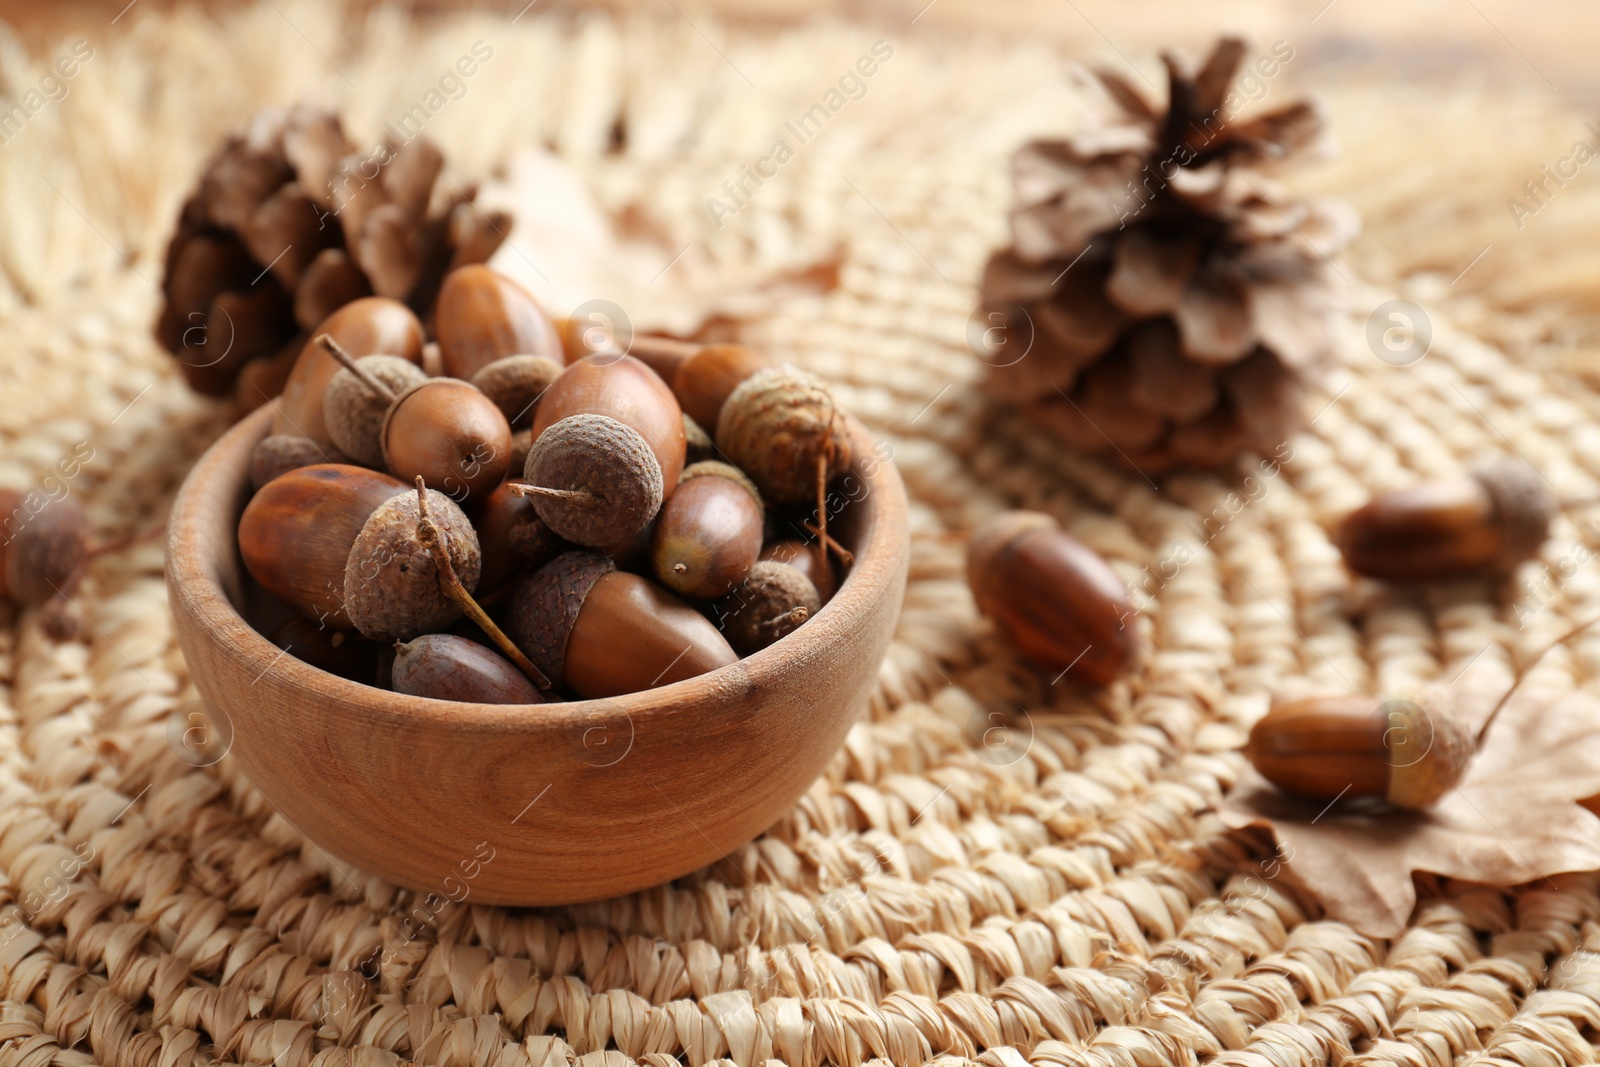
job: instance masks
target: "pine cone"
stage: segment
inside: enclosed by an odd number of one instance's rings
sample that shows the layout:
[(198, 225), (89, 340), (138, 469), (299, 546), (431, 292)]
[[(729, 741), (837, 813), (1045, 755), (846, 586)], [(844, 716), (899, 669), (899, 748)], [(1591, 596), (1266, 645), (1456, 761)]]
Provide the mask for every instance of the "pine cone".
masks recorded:
[(1164, 54), (1171, 93), (1164, 114), (1126, 80), (1108, 71), (1097, 76), (1127, 122), (1060, 140), (1029, 143), (1013, 159), (1013, 245), (990, 259), (982, 284), (984, 325), (1003, 324), (1007, 343), (989, 358), (988, 388), (1077, 449), (1117, 454), (1147, 474), (1179, 466), (1218, 467), (1244, 451), (1272, 452), (1302, 423), (1302, 393), (1332, 362), (1343, 303), (1342, 278), (1330, 260), (1356, 232), (1355, 213), (1338, 201), (1291, 199), (1265, 173), (1321, 138), (1321, 115), (1306, 101), (1238, 122), (1224, 102), (1246, 49), (1239, 39), (1223, 38), (1197, 73)]
[[(335, 113), (303, 105), (259, 112), (242, 133), (229, 139), (206, 169), (198, 188), (183, 206), (166, 258), (162, 310), (155, 329), (158, 340), (179, 359), (191, 387), (206, 395), (225, 396), (237, 389), (270, 394), (281, 386), (308, 333), (342, 305), (372, 294), (403, 300), (426, 320), (445, 272), (457, 266), (486, 261), (503, 240), (511, 220), (503, 213), (486, 214), (474, 206), (475, 187), (440, 179), (443, 153), (420, 135), (397, 146), (389, 141), (358, 154)], [(252, 407), (266, 396), (240, 397), (241, 402)], [(250, 362), (270, 358), (271, 362), (244, 370)]]

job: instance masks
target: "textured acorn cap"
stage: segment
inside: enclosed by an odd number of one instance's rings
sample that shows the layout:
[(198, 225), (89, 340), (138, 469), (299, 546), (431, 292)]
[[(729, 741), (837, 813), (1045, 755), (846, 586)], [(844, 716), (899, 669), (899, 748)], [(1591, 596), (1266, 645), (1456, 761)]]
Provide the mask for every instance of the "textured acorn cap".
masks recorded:
[(308, 466), (320, 464), (348, 464), (352, 462), (341, 450), (330, 444), (322, 444), (298, 434), (273, 434), (262, 439), (252, 451), (250, 469), (252, 487), (258, 490), (264, 485), (283, 474)]
[(1396, 807), (1412, 810), (1422, 810), (1430, 807), (1462, 781), (1475, 751), (1475, 739), (1462, 719), (1447, 688), (1432, 685), (1422, 690), (1408, 701), (1395, 701), (1390, 711), (1390, 735), (1397, 734), (1409, 744), (1421, 745), (1425, 750), (1418, 758), (1402, 763), (1391, 763), (1386, 800)]
[(565, 368), (548, 356), (514, 355), (490, 363), (471, 377), (470, 382), (498, 406), (513, 428), (531, 426), (537, 401)]
[(588, 495), (578, 498), (532, 495), (535, 509), (555, 534), (584, 546), (604, 546), (623, 542), (648, 526), (658, 512), (665, 494), (662, 468), (649, 444), (637, 430), (609, 416), (582, 414), (565, 418), (545, 429), (534, 442), (524, 468), (525, 480), (538, 487)]
[(1536, 555), (1547, 538), (1556, 510), (1556, 504), (1541, 476), (1533, 467), (1517, 459), (1502, 457), (1482, 463), (1473, 470), (1473, 477), (1483, 486), (1493, 503), (1496, 521), (1501, 531), (1503, 546), (1497, 568), (1505, 572)]
[(713, 460), (702, 460), (685, 467), (680, 477), (679, 485), (698, 477), (721, 477), (736, 483), (748, 493), (755, 503), (759, 512), (765, 517), (765, 507), (759, 490), (751, 480), (735, 466), (724, 462)]
[(731, 646), (743, 656), (752, 654), (774, 643), (791, 632), (820, 610), (821, 599), (812, 581), (792, 565), (773, 561), (762, 561), (755, 564), (740, 585), (714, 605), (713, 616)]
[(988, 615), (986, 584), (999, 556), (1006, 551), (1024, 534), (1042, 528), (1059, 529), (1059, 525), (1053, 517), (1039, 512), (1023, 510), (1009, 510), (994, 516), (975, 531), (969, 543), (967, 558), (968, 582), (981, 611)]
[(790, 365), (761, 369), (737, 387), (722, 406), (714, 440), (726, 458), (748, 475), (767, 499), (780, 504), (797, 504), (816, 500), (819, 456), (828, 459), (827, 476), (830, 480), (847, 469), (852, 455), (844, 413), (839, 409), (826, 385), (817, 377)]
[[(364, 636), (381, 641), (402, 640), (441, 630), (462, 615), (461, 608), (444, 592), (432, 555), (416, 536), (420, 512), (416, 494), (408, 492), (392, 496), (372, 512), (354, 541), (344, 574), (344, 607), (353, 624)], [(435, 490), (427, 490), (430, 517), (448, 547), (450, 560), (464, 588), (474, 590), (481, 574), (481, 551), (477, 536), (466, 515), (450, 498)]]
[[(329, 382), (324, 397), (324, 419), (330, 437), (338, 448), (357, 463), (374, 468), (383, 468), (381, 430), (391, 402), (389, 398), (373, 390), (347, 368), (341, 368)], [(357, 364), (363, 371), (388, 387), (396, 397), (427, 379), (421, 368), (403, 358), (387, 355), (369, 355), (358, 360)]]
[(596, 581), (618, 568), (609, 556), (587, 551), (574, 551), (562, 554), (516, 584), (512, 594), (507, 627), (508, 635), (536, 667), (556, 684), (561, 683), (567, 646), (584, 602)]

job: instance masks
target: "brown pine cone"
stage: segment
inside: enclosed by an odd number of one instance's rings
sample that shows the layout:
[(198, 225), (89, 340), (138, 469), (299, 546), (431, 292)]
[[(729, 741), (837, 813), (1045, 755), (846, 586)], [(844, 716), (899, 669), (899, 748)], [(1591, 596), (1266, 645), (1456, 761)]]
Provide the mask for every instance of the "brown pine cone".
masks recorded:
[(511, 222), (505, 213), (484, 213), (474, 206), (475, 187), (439, 179), (445, 162), (438, 148), (420, 135), (398, 146), (386, 141), (363, 153), (347, 138), (336, 113), (308, 106), (263, 110), (210, 161), (194, 194), (185, 202), (167, 253), (163, 285), (164, 304), (156, 326), (156, 338), (179, 359), (191, 387), (207, 395), (226, 396), (235, 390), (248, 363), (270, 357), (271, 362), (246, 373), (250, 393), (281, 386), (308, 333), (342, 305), (372, 294), (403, 300), (426, 319), (445, 273), (457, 266), (486, 261), (504, 239)]
[(1195, 73), (1168, 54), (1169, 106), (1164, 113), (1115, 73), (1097, 75), (1126, 121), (1061, 140), (1029, 143), (1013, 159), (1012, 246), (991, 258), (983, 279), (979, 323), (1004, 344), (987, 352), (989, 390), (1076, 448), (1119, 456), (1147, 474), (1180, 466), (1219, 467), (1245, 451), (1274, 452), (1302, 422), (1302, 393), (1333, 362), (1344, 297), (1341, 276), (1330, 260), (1356, 232), (1355, 213), (1337, 201), (1289, 198), (1266, 173), (1320, 139), (1322, 124), (1317, 109), (1303, 100), (1249, 119), (1236, 119), (1224, 102), (1246, 50), (1242, 40), (1224, 37)]

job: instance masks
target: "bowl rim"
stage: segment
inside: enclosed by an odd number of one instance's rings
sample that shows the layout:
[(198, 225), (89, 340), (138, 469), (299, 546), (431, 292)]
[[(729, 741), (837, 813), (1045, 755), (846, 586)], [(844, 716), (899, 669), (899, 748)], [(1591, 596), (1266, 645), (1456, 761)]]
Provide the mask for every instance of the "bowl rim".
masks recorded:
[[(456, 731), (498, 733), (571, 728), (581, 720), (593, 726), (685, 711), (716, 690), (757, 689), (776, 681), (796, 654), (851, 640), (861, 624), (882, 608), (882, 602), (892, 592), (909, 549), (909, 517), (905, 489), (887, 441), (873, 437), (855, 417), (846, 415), (854, 455), (845, 475), (859, 478), (867, 489), (851, 506), (866, 505), (851, 567), (832, 598), (807, 623), (765, 649), (711, 672), (652, 689), (611, 697), (520, 705), (469, 703), (400, 694), (326, 672), (279, 648), (244, 618), (228, 594), (212, 556), (215, 546), (205, 527), (221, 523), (230, 532), (237, 526), (237, 500), (246, 499), (250, 450), (269, 433), (275, 404), (266, 404), (239, 421), (213, 442), (186, 475), (171, 508), (165, 552), (169, 591), (214, 642), (233, 634), (233, 656), (257, 680), (269, 672), (285, 672), (277, 684), (342, 706), (359, 706), (372, 723), (446, 727)], [(250, 580), (241, 561), (236, 568), (241, 581)], [(237, 555), (236, 537), (225, 539)]]

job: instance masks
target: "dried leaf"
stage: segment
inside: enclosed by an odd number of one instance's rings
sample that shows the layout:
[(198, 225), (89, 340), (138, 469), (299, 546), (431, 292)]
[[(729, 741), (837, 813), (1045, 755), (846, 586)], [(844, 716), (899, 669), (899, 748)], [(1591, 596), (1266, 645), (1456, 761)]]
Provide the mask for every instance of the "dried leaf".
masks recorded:
[(1582, 693), (1559, 697), (1527, 693), (1515, 696), (1496, 720), (1461, 785), (1426, 812), (1403, 812), (1340, 800), (1331, 805), (1288, 796), (1249, 770), (1221, 807), (1223, 822), (1234, 829), (1263, 828), (1274, 834), (1288, 859), (1287, 873), (1334, 918), (1372, 937), (1392, 937), (1404, 929), (1417, 899), (1411, 873), (1423, 872), (1494, 886), (1509, 887), (1568, 872), (1600, 869), (1600, 818), (1578, 803), (1600, 795), (1600, 700)]

